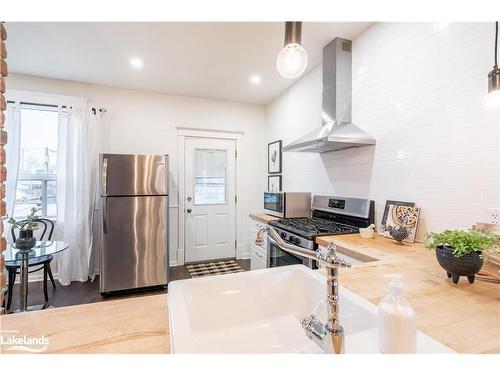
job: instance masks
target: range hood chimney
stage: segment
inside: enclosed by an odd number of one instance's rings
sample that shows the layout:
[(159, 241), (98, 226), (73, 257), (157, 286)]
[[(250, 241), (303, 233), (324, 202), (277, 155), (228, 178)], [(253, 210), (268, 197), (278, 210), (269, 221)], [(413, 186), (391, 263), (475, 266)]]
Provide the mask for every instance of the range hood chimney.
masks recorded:
[(323, 48), (323, 77), (322, 100), (322, 125), (312, 132), (284, 147), (283, 151), (315, 152), (319, 153), (342, 150), (348, 148), (372, 145), (376, 143), (375, 139), (359, 128), (351, 122), (352, 72), (352, 41), (340, 38), (336, 38)]

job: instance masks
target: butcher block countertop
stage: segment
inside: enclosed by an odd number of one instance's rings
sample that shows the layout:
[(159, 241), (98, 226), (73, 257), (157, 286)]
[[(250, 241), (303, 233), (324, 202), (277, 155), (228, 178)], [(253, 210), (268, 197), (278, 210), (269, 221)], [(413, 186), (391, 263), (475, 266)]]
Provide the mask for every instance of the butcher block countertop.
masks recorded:
[(265, 224), (272, 220), (278, 220), (281, 218), (265, 214), (262, 214), (252, 213), (249, 215), (251, 219), (258, 221)]
[(378, 260), (356, 265), (349, 269), (341, 269), (339, 279), (340, 284), (375, 304), (386, 294), (389, 280), (383, 275), (398, 273), (402, 274), (408, 299), (416, 311), (418, 329), (458, 352), (465, 353), (500, 353), (500, 285), (476, 279), (475, 284), (470, 284), (463, 276), (457, 285), (453, 284), (438, 263), (434, 252), (426, 249), (422, 243), (406, 244), (402, 246), (396, 245), (393, 240), (377, 235), (372, 239), (363, 239), (358, 234), (318, 237), (315, 241), (322, 246), (327, 246), (329, 240), (333, 240), (339, 251), (357, 259), (378, 259)]
[[(5, 342), (7, 333), (19, 337), (37, 337), (46, 336), (49, 341), (46, 350), (41, 353), (72, 353), (85, 354), (98, 353), (119, 354), (123, 353), (140, 354), (152, 354), (169, 353), (170, 349), (167, 303), (167, 294), (160, 294), (141, 297), (116, 300), (23, 313), (0, 315), (0, 325)], [(0, 353), (5, 354), (16, 353), (31, 354), (25, 351), (9, 351), (9, 345), (0, 345)]]

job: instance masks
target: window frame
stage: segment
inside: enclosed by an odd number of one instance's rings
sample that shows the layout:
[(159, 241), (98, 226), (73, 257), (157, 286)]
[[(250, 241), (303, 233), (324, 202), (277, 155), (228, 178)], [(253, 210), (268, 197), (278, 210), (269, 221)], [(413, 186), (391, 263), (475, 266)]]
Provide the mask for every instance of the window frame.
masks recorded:
[[(48, 182), (52, 181), (56, 182), (56, 190), (57, 188), (57, 173), (47, 174), (40, 173), (26, 174), (19, 173), (18, 176), (17, 181), (26, 181), (41, 182), (42, 187), (41, 206), (41, 217), (47, 218), (56, 221), (57, 219), (57, 212), (55, 217), (49, 216), (47, 211), (48, 207)], [(60, 110), (59, 106), (51, 104), (31, 103), (21, 101), (17, 103), (19, 110), (23, 109), (45, 111), (59, 112)], [(14, 199), (14, 213), (17, 200), (17, 196)], [(22, 219), (24, 217), (14, 216), (15, 219)], [(22, 115), (21, 117), (21, 138), (22, 136)], [(56, 202), (57, 200), (57, 192), (56, 194)]]
[[(48, 186), (48, 181), (56, 181), (56, 190), (57, 188), (57, 174), (18, 174), (18, 181), (28, 181), (41, 182), (42, 186), (41, 206), (42, 210), (41, 216), (45, 218), (52, 219), (57, 219), (57, 213), (55, 217), (48, 215), (47, 211), (48, 189), (47, 184)], [(20, 219), (22, 217), (15, 217), (16, 219)], [(14, 205), (15, 206), (17, 200), (16, 198)], [(56, 202), (57, 200), (57, 192), (56, 194)], [(15, 207), (14, 211), (15, 213)]]

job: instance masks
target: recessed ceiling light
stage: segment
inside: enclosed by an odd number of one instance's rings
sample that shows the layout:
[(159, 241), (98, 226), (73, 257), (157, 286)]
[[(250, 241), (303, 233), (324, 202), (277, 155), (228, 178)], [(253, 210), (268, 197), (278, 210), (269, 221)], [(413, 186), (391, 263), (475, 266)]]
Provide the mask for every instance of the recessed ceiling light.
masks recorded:
[(135, 68), (139, 69), (143, 67), (143, 61), (138, 58), (131, 58), (130, 60), (130, 64)]
[(261, 81), (261, 77), (258, 75), (254, 75), (250, 77), (250, 82), (254, 84), (259, 84)]

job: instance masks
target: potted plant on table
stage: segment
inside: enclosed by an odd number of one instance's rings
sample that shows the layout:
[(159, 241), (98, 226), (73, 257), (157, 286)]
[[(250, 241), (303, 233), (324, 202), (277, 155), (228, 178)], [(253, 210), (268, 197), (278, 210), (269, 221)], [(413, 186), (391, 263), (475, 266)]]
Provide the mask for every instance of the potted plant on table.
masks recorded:
[(494, 233), (477, 230), (445, 230), (444, 232), (427, 234), (426, 247), (430, 249), (435, 249), (438, 262), (447, 272), (447, 276), (452, 279), (453, 283), (457, 284), (459, 280), (460, 276), (466, 276), (471, 284), (475, 281), (475, 275), (481, 270), (483, 263), (483, 256), (484, 250), (500, 245), (500, 237)]
[(19, 235), (15, 242), (15, 248), (22, 250), (28, 250), (33, 248), (36, 244), (36, 239), (33, 235), (33, 231), (38, 228), (38, 223), (35, 221), (40, 217), (37, 213), (41, 210), (41, 205), (36, 206), (31, 208), (30, 212), (31, 213), (27, 215), (26, 220), (17, 220), (11, 217), (8, 219), (8, 223), (12, 225), (12, 227), (19, 230)]

